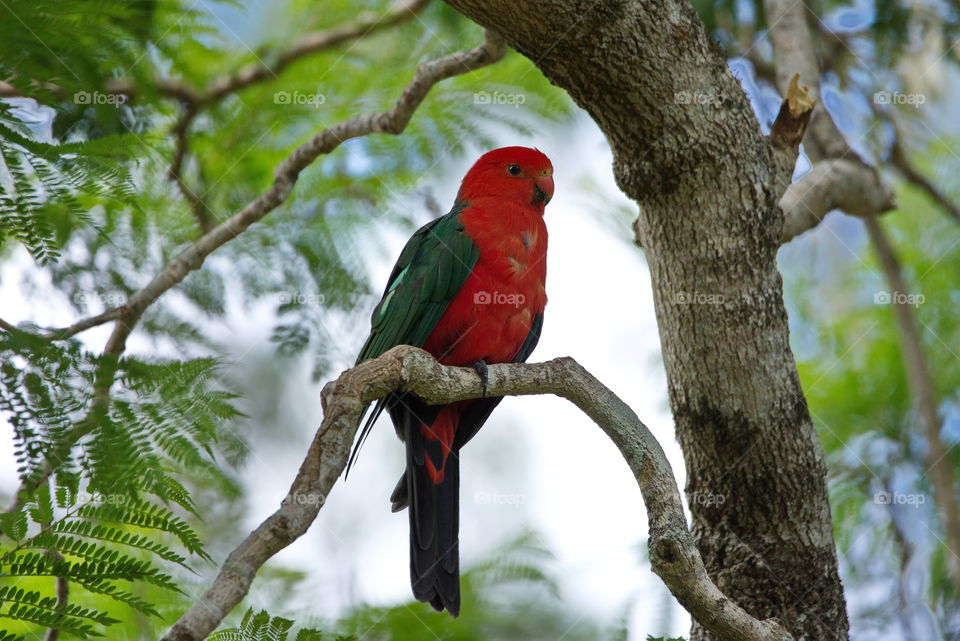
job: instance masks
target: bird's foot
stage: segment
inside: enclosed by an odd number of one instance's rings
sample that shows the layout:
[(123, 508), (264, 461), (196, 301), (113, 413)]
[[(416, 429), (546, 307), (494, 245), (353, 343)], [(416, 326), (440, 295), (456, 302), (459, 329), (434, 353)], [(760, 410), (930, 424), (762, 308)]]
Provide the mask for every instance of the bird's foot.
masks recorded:
[(481, 379), (482, 387), (482, 396), (486, 398), (488, 386), (488, 368), (487, 363), (483, 360), (478, 360), (471, 366)]

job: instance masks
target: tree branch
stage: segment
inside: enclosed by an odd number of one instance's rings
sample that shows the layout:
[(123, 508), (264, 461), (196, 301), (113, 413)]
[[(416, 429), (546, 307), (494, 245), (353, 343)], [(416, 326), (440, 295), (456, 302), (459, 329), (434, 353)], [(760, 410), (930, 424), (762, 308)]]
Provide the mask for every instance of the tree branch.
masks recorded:
[[(499, 61), (506, 52), (502, 38), (487, 30), (483, 44), (470, 50), (458, 52), (419, 65), (413, 78), (390, 110), (355, 116), (321, 131), (296, 149), (275, 168), (273, 186), (233, 215), (197, 240), (175, 257), (143, 288), (130, 297), (125, 305), (81, 321), (64, 330), (54, 330), (49, 336), (60, 338), (57, 331), (70, 335), (115, 320), (114, 328), (103, 351), (104, 355), (119, 358), (124, 352), (127, 338), (146, 309), (168, 290), (183, 280), (191, 270), (198, 269), (211, 253), (234, 238), (282, 204), (290, 194), (302, 171), (321, 155), (329, 153), (348, 140), (374, 133), (401, 134), (417, 109), (435, 84), (445, 79), (475, 70)], [(40, 474), (31, 477), (29, 485), (21, 484), (13, 504), (7, 511), (18, 509), (24, 496), (49, 478), (54, 468), (45, 462)], [(63, 445), (66, 451), (88, 433), (94, 424), (89, 415), (78, 423)], [(106, 403), (113, 380), (112, 371), (103, 370), (94, 391), (98, 403)]]
[(374, 133), (399, 134), (403, 132), (415, 112), (432, 87), (442, 80), (480, 68), (500, 60), (506, 52), (502, 40), (491, 32), (487, 32), (483, 44), (471, 50), (454, 53), (437, 60), (422, 64), (393, 107), (386, 111), (355, 116), (321, 131), (296, 149), (276, 167), (272, 186), (238, 212), (203, 236), (178, 255), (143, 288), (130, 297), (109, 341), (122, 346), (133, 327), (145, 309), (164, 293), (182, 280), (191, 271), (199, 268), (207, 257), (218, 248), (236, 237), (285, 201), (291, 192), (302, 171), (321, 155), (330, 153), (345, 141)]
[[(922, 344), (914, 310), (904, 300), (892, 300), (909, 388), (923, 420), (934, 499), (941, 513), (949, 548), (952, 553), (949, 563), (949, 575), (956, 589), (960, 590), (960, 510), (954, 495), (954, 475), (946, 456), (947, 450), (940, 436), (942, 426), (937, 405), (936, 386)], [(805, 5), (791, 0), (766, 0), (767, 15), (771, 25), (770, 36), (774, 44), (779, 80), (790, 64), (817, 69), (805, 13)], [(896, 255), (875, 216), (867, 215), (864, 219), (870, 240), (891, 290), (891, 297), (906, 293), (907, 289)], [(851, 150), (828, 114), (819, 126), (812, 128), (808, 138), (813, 155), (843, 159)], [(875, 170), (864, 165), (857, 173), (864, 173), (857, 181), (851, 180), (846, 184), (847, 195), (842, 198), (860, 203), (862, 199), (893, 202), (888, 189)], [(871, 183), (875, 186), (856, 197), (856, 191)]]
[[(122, 307), (115, 307), (107, 310), (97, 315), (82, 319), (70, 326), (62, 328), (52, 328), (37, 336), (46, 340), (64, 340), (69, 338), (88, 329), (116, 320), (122, 315)], [(0, 318), (0, 329), (10, 332), (28, 332), (29, 330), (20, 328)]]
[[(63, 576), (57, 576), (55, 580), (56, 610), (60, 613), (56, 620), (58, 622), (62, 619), (63, 611), (67, 608), (69, 596), (69, 583), (67, 578)], [(58, 641), (60, 634), (60, 630), (55, 627), (51, 627), (46, 630), (43, 641)], [(47, 549), (44, 554), (56, 562), (60, 562), (64, 561), (63, 555), (55, 549)], [(41, 524), (42, 531), (48, 529), (50, 523)]]
[(895, 252), (879, 221), (873, 218), (866, 218), (865, 223), (873, 247), (890, 290), (890, 300), (898, 332), (903, 365), (908, 385), (920, 416), (927, 445), (926, 461), (935, 503), (941, 513), (948, 548), (951, 553), (947, 555), (948, 573), (954, 585), (960, 591), (960, 508), (955, 498), (955, 478), (947, 447), (941, 438), (942, 422), (939, 411), (935, 381), (925, 353), (916, 316), (907, 296), (910, 291)]
[[(324, 418), (282, 506), (245, 538), (229, 556), (211, 587), (169, 630), (162, 641), (198, 641), (206, 637), (247, 593), (258, 569), (275, 554), (301, 536), (310, 526), (345, 466), (361, 415), (370, 402), (394, 390), (409, 391), (430, 404), (443, 404), (480, 397), (485, 393), (479, 378), (472, 369), (442, 366), (422, 349), (399, 345), (376, 359), (357, 365), (323, 388)], [(621, 452), (638, 482), (648, 514), (650, 559), (653, 571), (660, 576), (677, 599), (706, 627), (720, 639), (731, 641), (787, 640), (792, 638), (777, 622), (756, 620), (722, 593), (709, 578), (686, 523), (679, 492), (671, 467), (658, 442), (627, 405), (572, 358), (560, 358), (545, 363), (490, 365), (486, 392), (491, 396), (553, 394), (571, 401), (603, 429)]]
[[(291, 64), (311, 54), (334, 47), (347, 41), (363, 37), (389, 28), (413, 18), (429, 4), (430, 0), (402, 0), (385, 13), (366, 12), (351, 22), (327, 29), (313, 32), (300, 37), (288, 48), (271, 56), (273, 62), (257, 62), (248, 64), (237, 71), (211, 80), (203, 90), (177, 80), (160, 78), (153, 81), (152, 86), (158, 93), (195, 107), (206, 106), (218, 102), (228, 95), (259, 82), (274, 78)], [(137, 85), (132, 79), (123, 78), (110, 81), (104, 89), (111, 94), (120, 94), (135, 98), (137, 93)]]
[(893, 204), (888, 191), (875, 189), (875, 182), (873, 174), (864, 171), (861, 163), (843, 159), (831, 159), (818, 162), (803, 176), (788, 186), (780, 201), (784, 216), (781, 242), (786, 243), (803, 233), (817, 226), (829, 212), (838, 209), (855, 216), (870, 217), (875, 212), (892, 208)]
[[(814, 109), (804, 141), (805, 150), (813, 163), (828, 159), (837, 160), (846, 159), (847, 164), (843, 165), (844, 176), (849, 180), (848, 189), (859, 193), (841, 194), (844, 187), (842, 182), (833, 179), (829, 165), (809, 174), (808, 185), (790, 195), (790, 203), (801, 203), (800, 211), (785, 217), (782, 237), (785, 242), (819, 223), (830, 209), (824, 210), (820, 206), (831, 201), (841, 201), (854, 206), (854, 210), (843, 210), (853, 215), (864, 216), (879, 215), (894, 208), (893, 194), (874, 168), (864, 163), (848, 144), (821, 102)], [(820, 71), (809, 26), (806, 5), (792, 0), (765, 0), (769, 37), (773, 46), (778, 90), (785, 95), (789, 93), (790, 80), (797, 72), (809, 83), (808, 92), (813, 99), (820, 99)], [(818, 181), (830, 179), (832, 183), (821, 188), (822, 194), (812, 191)], [(804, 200), (813, 200), (811, 208), (804, 205)]]
[(405, 0), (398, 3), (385, 14), (370, 12), (365, 13), (352, 22), (325, 30), (311, 33), (297, 39), (292, 46), (278, 54), (272, 64), (253, 63), (232, 74), (216, 80), (209, 85), (204, 95), (205, 101), (218, 101), (227, 95), (257, 82), (275, 77), (292, 63), (310, 54), (336, 46), (344, 42), (366, 36), (412, 19), (429, 4), (430, 0)]
[(791, 79), (777, 117), (772, 125), (768, 140), (774, 150), (774, 157), (777, 164), (777, 178), (780, 194), (790, 185), (798, 156), (800, 143), (806, 130), (816, 103), (810, 94), (808, 86), (799, 84), (800, 76), (797, 72)]
[(954, 202), (925, 176), (911, 163), (903, 146), (899, 130), (895, 129), (895, 139), (891, 151), (889, 162), (903, 177), (907, 181), (924, 192), (950, 217), (956, 222), (960, 222), (960, 203)]
[(168, 178), (177, 185), (182, 195), (187, 202), (203, 233), (209, 232), (216, 226), (216, 221), (212, 212), (203, 200), (202, 196), (188, 186), (182, 174), (183, 166), (187, 154), (189, 143), (188, 130), (198, 113), (198, 107), (194, 104), (187, 104), (171, 131), (175, 141), (174, 152), (168, 172)]

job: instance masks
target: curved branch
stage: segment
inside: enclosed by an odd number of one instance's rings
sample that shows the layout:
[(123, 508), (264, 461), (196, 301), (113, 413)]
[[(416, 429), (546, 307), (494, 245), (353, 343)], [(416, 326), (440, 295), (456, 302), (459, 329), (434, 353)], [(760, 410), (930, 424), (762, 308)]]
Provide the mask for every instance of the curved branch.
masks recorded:
[[(113, 307), (97, 315), (85, 318), (67, 327), (49, 329), (45, 332), (41, 334), (37, 334), (38, 337), (47, 340), (64, 340), (84, 331), (91, 328), (116, 320), (122, 316), (122, 307)], [(0, 329), (10, 332), (28, 332), (29, 330), (18, 327), (0, 318)]]
[(818, 225), (829, 212), (838, 209), (855, 216), (868, 217), (879, 211), (886, 211), (894, 206), (889, 190), (876, 188), (876, 173), (863, 171), (863, 164), (845, 159), (820, 160), (805, 174), (795, 182), (789, 185), (779, 201), (784, 217), (781, 239), (784, 244)]
[[(470, 50), (457, 52), (419, 66), (413, 78), (391, 109), (353, 117), (321, 131), (297, 148), (276, 167), (272, 186), (232, 216), (201, 237), (174, 258), (143, 288), (130, 297), (125, 305), (81, 321), (63, 330), (55, 330), (47, 335), (52, 338), (71, 336), (81, 331), (112, 321), (117, 321), (102, 353), (106, 356), (120, 357), (124, 352), (127, 338), (146, 309), (168, 290), (183, 280), (191, 270), (198, 269), (211, 253), (234, 238), (282, 204), (287, 199), (303, 170), (321, 155), (329, 153), (348, 140), (374, 133), (401, 134), (435, 83), (498, 62), (506, 52), (501, 37), (487, 30), (483, 44)], [(14, 503), (7, 511), (13, 511), (21, 505), (23, 496), (48, 478), (53, 470), (51, 465), (45, 463), (41, 471), (18, 489)], [(113, 380), (112, 370), (108, 368), (98, 380), (95, 390), (96, 403), (106, 403)], [(66, 451), (87, 434), (94, 424), (88, 417), (80, 421), (63, 444)]]
[(67, 328), (50, 331), (47, 336), (52, 339), (67, 338), (87, 329), (115, 320), (122, 321), (114, 331), (111, 341), (123, 342), (145, 309), (170, 288), (183, 280), (190, 271), (198, 269), (211, 253), (234, 238), (282, 204), (290, 194), (302, 171), (321, 155), (330, 153), (347, 140), (375, 133), (398, 135), (403, 132), (417, 109), (434, 85), (443, 80), (472, 71), (499, 61), (505, 53), (505, 46), (497, 35), (488, 31), (483, 44), (470, 50), (457, 52), (419, 66), (415, 75), (391, 109), (352, 117), (321, 131), (296, 149), (275, 168), (273, 185), (232, 216), (206, 233), (174, 258), (143, 288), (130, 297), (126, 305), (108, 310), (99, 315), (81, 320)]
[(198, 269), (211, 253), (234, 238), (279, 206), (288, 198), (302, 171), (321, 155), (328, 154), (348, 140), (374, 133), (400, 134), (404, 131), (415, 111), (435, 84), (445, 79), (468, 72), (493, 63), (501, 59), (506, 51), (502, 39), (488, 31), (483, 44), (471, 50), (454, 53), (419, 66), (413, 79), (407, 86), (392, 108), (386, 111), (355, 116), (323, 130), (298, 147), (276, 167), (272, 186), (228, 219), (204, 235), (177, 256), (143, 288), (130, 297), (116, 326), (108, 344), (121, 346), (117, 353), (121, 353), (127, 337), (145, 309), (164, 293), (185, 278), (190, 271)]
[(793, 638), (775, 620), (758, 621), (723, 594), (709, 578), (687, 525), (677, 485), (670, 465), (657, 440), (626, 404), (572, 358), (559, 358), (545, 363), (490, 365), (486, 390), (473, 369), (442, 366), (425, 351), (409, 346), (398, 346), (377, 358), (358, 365), (325, 386), (322, 395), (324, 418), (282, 506), (247, 536), (228, 557), (211, 587), (169, 630), (162, 641), (199, 641), (207, 636), (248, 591), (258, 569), (275, 554), (301, 536), (313, 522), (344, 467), (364, 408), (372, 401), (398, 389), (411, 392), (431, 404), (444, 404), (483, 396), (553, 394), (569, 400), (601, 427), (620, 451), (638, 482), (648, 514), (651, 568), (698, 621), (722, 640), (753, 641), (785, 641)]
[[(195, 107), (205, 106), (219, 101), (228, 95), (253, 84), (274, 78), (289, 65), (311, 54), (334, 47), (347, 41), (363, 37), (412, 19), (424, 9), (431, 0), (403, 0), (384, 13), (366, 12), (353, 21), (327, 29), (309, 33), (298, 38), (286, 49), (272, 56), (273, 62), (260, 61), (246, 65), (237, 71), (215, 79), (209, 83), (205, 89), (200, 89), (177, 80), (162, 78), (152, 81), (153, 89), (165, 96)], [(110, 81), (105, 88), (108, 93), (125, 95), (134, 98), (137, 92), (136, 84), (132, 79), (123, 78)]]
[(189, 103), (184, 109), (171, 130), (174, 140), (174, 151), (170, 166), (167, 173), (169, 179), (176, 184), (184, 198), (187, 202), (203, 233), (211, 231), (216, 225), (215, 216), (207, 205), (202, 196), (188, 185), (183, 175), (183, 166), (187, 156), (189, 144), (188, 133), (189, 128), (198, 113), (198, 106)]
[[(805, 150), (810, 159), (815, 162), (826, 159), (847, 159), (850, 164), (846, 174), (854, 178), (853, 186), (858, 187), (868, 186), (871, 191), (878, 192), (861, 201), (883, 205), (879, 208), (862, 215), (879, 215), (893, 208), (893, 194), (874, 168), (863, 162), (850, 146), (819, 99), (820, 95), (820, 67), (817, 60), (807, 16), (808, 8), (804, 3), (791, 0), (765, 0), (764, 4), (769, 28), (769, 37), (773, 46), (778, 90), (785, 95), (789, 93), (790, 80), (796, 72), (811, 85), (807, 88), (812, 98), (819, 101), (813, 112), (804, 140)], [(817, 223), (826, 212), (816, 219)]]
[(350, 40), (360, 38), (396, 25), (413, 18), (429, 4), (430, 0), (404, 0), (383, 14), (368, 12), (362, 15), (352, 22), (321, 31), (314, 32), (298, 38), (290, 47), (276, 55), (273, 64), (253, 63), (230, 75), (220, 78), (209, 84), (204, 96), (204, 101), (215, 102), (234, 92), (257, 82), (274, 78), (290, 64), (310, 54), (336, 46)]

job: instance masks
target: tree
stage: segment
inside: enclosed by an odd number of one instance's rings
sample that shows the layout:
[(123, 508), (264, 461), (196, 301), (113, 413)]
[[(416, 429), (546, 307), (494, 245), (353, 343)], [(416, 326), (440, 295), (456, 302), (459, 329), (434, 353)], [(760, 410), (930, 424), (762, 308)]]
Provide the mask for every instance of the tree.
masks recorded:
[[(777, 261), (780, 246), (817, 225), (835, 208), (862, 218), (892, 294), (909, 288), (879, 217), (895, 205), (881, 173), (855, 155), (824, 105), (820, 65), (852, 83), (846, 47), (866, 35), (829, 29), (804, 4), (766, 0), (746, 19), (732, 3), (550, 1), (536, 4), (450, 0), (449, 5), (486, 30), (482, 43), (455, 53), (428, 36), (433, 28), (458, 44), (476, 41), (477, 28), (445, 6), (410, 0), (367, 15), (344, 3), (323, 16), (295, 1), (262, 51), (226, 56), (220, 43), (195, 37), (210, 18), (169, 1), (106, 4), (96, 16), (77, 3), (14, 5), (3, 24), (37, 25), (45, 45), (6, 38), (3, 95), (36, 100), (56, 113), (53, 130), (39, 131), (28, 122), (42, 107), (3, 102), (0, 144), (6, 167), (1, 230), (27, 248), (64, 292), (96, 275), (99, 313), (74, 296), (79, 320), (61, 329), (3, 322), (3, 409), (14, 429), (21, 483), (0, 525), (11, 545), (1, 550), (11, 575), (57, 577), (57, 594), (6, 590), (6, 616), (83, 637), (115, 621), (107, 612), (76, 599), (70, 585), (152, 614), (152, 601), (117, 586), (116, 579), (176, 591), (177, 583), (158, 563), (188, 564), (175, 545), (203, 559), (205, 538), (194, 531), (197, 492), (235, 493), (235, 484), (216, 456), (239, 459), (243, 440), (224, 437), (220, 426), (239, 417), (240, 403), (217, 382), (215, 359), (162, 360), (128, 356), (127, 341), (137, 330), (188, 351), (213, 345), (207, 331), (176, 312), (175, 292), (208, 317), (223, 315), (228, 272), (252, 299), (283, 286), (297, 298), (280, 302), (274, 337), (280, 353), (313, 352), (317, 377), (326, 372), (332, 335), (318, 316), (349, 312), (363, 288), (355, 260), (346, 250), (364, 223), (345, 203), (365, 202), (370, 216), (391, 199), (391, 184), (406, 184), (436, 160), (435, 142), (485, 141), (479, 122), (499, 116), (463, 109), (462, 97), (535, 67), (591, 116), (610, 142), (618, 185), (640, 208), (635, 235), (650, 267), (671, 406), (688, 473), (686, 495), (694, 523), (688, 532), (674, 478), (657, 444), (630, 409), (572, 361), (492, 368), (491, 391), (504, 394), (557, 393), (575, 402), (614, 439), (638, 480), (650, 517), (651, 565), (695, 619), (692, 639), (847, 638), (848, 626), (827, 488), (828, 469), (795, 365)], [(476, 378), (402, 350), (350, 371), (326, 389), (323, 423), (284, 504), (233, 551), (207, 593), (166, 633), (167, 640), (206, 637), (246, 593), (258, 568), (310, 526), (343, 467), (362, 404), (401, 386), (438, 402), (480, 395)], [(944, 440), (936, 380), (910, 303), (896, 299), (894, 307), (910, 396), (916, 405), (946, 551), (960, 551), (953, 459)], [(767, 137), (726, 57), (740, 55), (778, 91), (779, 113)], [(911, 164), (897, 113), (877, 108), (873, 118), (895, 122), (890, 164), (956, 219), (951, 196)], [(895, 2), (877, 2), (876, 58), (888, 67), (906, 54), (897, 32), (920, 20)], [(536, 77), (523, 115), (563, 114), (560, 94)], [(112, 330), (101, 353), (90, 352), (76, 337), (108, 323)], [(411, 38), (425, 63), (402, 77), (412, 57), (396, 44)], [(791, 184), (801, 139), (812, 169)], [(960, 593), (960, 565), (950, 561), (948, 600)], [(365, 114), (353, 100), (327, 100), (334, 92), (385, 106)], [(947, 13), (929, 30), (951, 35), (959, 17)], [(765, 28), (773, 55), (762, 56), (753, 42)], [(320, 203), (303, 188), (319, 185), (332, 197)], [(302, 87), (304, 76), (328, 84), (324, 91)], [(274, 133), (279, 107), (292, 129)], [(247, 618), (242, 635), (271, 621)], [(326, 125), (316, 129), (309, 123), (320, 105)], [(166, 532), (165, 543), (130, 527)], [(231, 172), (230, 190), (209, 178)], [(156, 131), (164, 132), (161, 150), (150, 150)], [(501, 124), (522, 129), (524, 121), (499, 117)], [(263, 271), (251, 254), (278, 268)], [(123, 43), (105, 55), (103, 41)]]

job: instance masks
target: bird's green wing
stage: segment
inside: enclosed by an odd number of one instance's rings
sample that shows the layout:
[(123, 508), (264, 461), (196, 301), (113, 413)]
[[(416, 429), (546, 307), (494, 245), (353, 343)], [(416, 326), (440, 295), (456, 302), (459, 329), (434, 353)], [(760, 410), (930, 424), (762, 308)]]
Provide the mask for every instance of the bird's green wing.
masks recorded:
[(358, 357), (357, 363), (379, 356), (396, 345), (406, 344), (419, 347), (423, 346), (451, 302), (460, 290), (475, 265), (480, 251), (463, 229), (459, 216), (462, 206), (420, 228), (411, 238), (401, 252), (380, 302), (374, 310), (371, 321), (372, 331)]
[[(466, 233), (460, 220), (461, 204), (446, 215), (434, 220), (420, 228), (410, 239), (402, 251), (392, 272), (380, 302), (374, 310), (371, 321), (371, 333), (359, 354), (357, 363), (379, 356), (393, 347), (402, 344), (420, 347), (424, 345), (451, 302), (462, 288), (479, 257), (479, 250)], [(389, 395), (376, 403), (372, 411), (367, 417), (347, 465), (348, 474), (362, 445), (379, 415), (396, 400), (396, 395)]]

